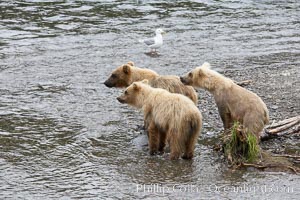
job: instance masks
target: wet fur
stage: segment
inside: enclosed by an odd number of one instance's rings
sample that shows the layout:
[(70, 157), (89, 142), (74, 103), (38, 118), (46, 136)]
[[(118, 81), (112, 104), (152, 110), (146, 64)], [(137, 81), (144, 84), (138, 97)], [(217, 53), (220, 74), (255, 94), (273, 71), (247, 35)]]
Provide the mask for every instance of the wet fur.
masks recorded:
[(127, 88), (125, 93), (117, 99), (122, 103), (126, 103), (135, 107), (142, 109), (144, 114), (145, 120), (149, 122), (148, 128), (149, 138), (149, 147), (151, 156), (159, 152), (163, 152), (165, 145), (168, 141), (171, 150), (170, 159), (177, 159), (181, 157), (185, 159), (191, 159), (194, 154), (194, 148), (200, 133), (202, 126), (202, 117), (200, 112), (191, 100), (184, 95), (171, 93), (163, 89), (155, 88), (140, 82), (136, 82)]

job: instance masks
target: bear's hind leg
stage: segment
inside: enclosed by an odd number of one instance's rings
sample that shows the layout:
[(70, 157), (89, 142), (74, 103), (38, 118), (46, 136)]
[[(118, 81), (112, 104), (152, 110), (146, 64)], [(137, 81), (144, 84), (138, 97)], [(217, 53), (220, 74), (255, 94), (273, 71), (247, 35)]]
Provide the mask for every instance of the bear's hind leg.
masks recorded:
[(201, 120), (197, 119), (195, 120), (193, 120), (190, 124), (189, 133), (187, 135), (189, 136), (186, 141), (184, 149), (184, 153), (182, 157), (184, 159), (192, 159), (194, 155), (194, 149), (198, 139), (202, 125), (202, 124)]
[(184, 153), (182, 157), (184, 159), (192, 159), (194, 155), (194, 150), (197, 139), (197, 137), (192, 137), (194, 138), (190, 138), (186, 143), (185, 149)]
[(178, 160), (180, 156), (181, 153), (178, 151), (177, 151), (173, 149), (175, 148), (171, 149), (170, 158), (170, 160)]
[(170, 131), (168, 134), (169, 139), (170, 151), (171, 151), (170, 154), (170, 160), (175, 160), (179, 159), (180, 155), (181, 157), (182, 150), (181, 152), (181, 148), (182, 144), (181, 146), (178, 136), (178, 133), (175, 131)]
[(254, 134), (257, 138), (258, 142), (260, 138), (260, 135), (264, 127), (264, 124), (262, 119), (260, 119), (256, 116), (249, 114), (248, 115), (246, 114), (243, 120), (243, 124), (244, 130), (246, 133), (250, 133)]

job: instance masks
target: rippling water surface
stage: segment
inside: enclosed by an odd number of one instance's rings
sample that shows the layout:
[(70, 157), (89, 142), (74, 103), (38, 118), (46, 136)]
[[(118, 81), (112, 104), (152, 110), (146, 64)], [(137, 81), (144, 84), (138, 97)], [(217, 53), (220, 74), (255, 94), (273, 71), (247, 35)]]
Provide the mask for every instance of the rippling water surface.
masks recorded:
[[(299, 176), (281, 173), (233, 172), (224, 167), (208, 143), (214, 143), (218, 136), (208, 134), (221, 129), (206, 125), (196, 150), (196, 155), (193, 161), (180, 160), (175, 162), (168, 161), (163, 157), (149, 157), (146, 147), (140, 145), (136, 138), (141, 133), (135, 128), (143, 123), (141, 114), (128, 106), (119, 104), (115, 99), (122, 91), (104, 87), (103, 82), (114, 68), (130, 60), (134, 61), (138, 66), (151, 68), (162, 74), (182, 74), (205, 61), (224, 68), (236, 70), (246, 67), (269, 66), (285, 63), (299, 65), (300, 43), (300, 2), (296, 0), (222, 1), (205, 0), (201, 1), (121, 1), (89, 0), (85, 1), (39, 0), (11, 1), (1, 0), (0, 5), (0, 148), (0, 195), (2, 199), (83, 198), (156, 198), (160, 197), (181, 198), (222, 198), (229, 199), (237, 197), (235, 192), (223, 190), (217, 191), (215, 186), (251, 186), (276, 185), (294, 188), (294, 192), (268, 192), (266, 198), (297, 199), (299, 195)], [(160, 50), (160, 56), (155, 59), (144, 54), (149, 50), (137, 42), (139, 38), (150, 37), (158, 26), (169, 32), (165, 37), (165, 44)], [(238, 194), (238, 198), (260, 198), (262, 192), (246, 192)], [(143, 192), (141, 184), (147, 184), (148, 189), (157, 184), (157, 190), (166, 187), (165, 193), (157, 191)], [(182, 191), (190, 185), (197, 187), (196, 191)]]

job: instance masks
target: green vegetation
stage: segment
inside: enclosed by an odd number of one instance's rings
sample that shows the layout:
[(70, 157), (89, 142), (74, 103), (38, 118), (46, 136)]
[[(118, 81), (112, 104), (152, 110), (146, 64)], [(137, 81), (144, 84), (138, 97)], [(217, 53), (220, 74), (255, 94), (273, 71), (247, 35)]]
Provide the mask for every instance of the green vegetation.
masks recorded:
[(256, 136), (250, 133), (244, 133), (242, 130), (241, 125), (237, 122), (235, 122), (232, 128), (231, 133), (231, 134), (226, 137), (225, 138), (225, 150), (224, 148), (225, 154), (231, 163), (236, 164), (243, 162), (254, 162), (258, 156), (260, 152), (260, 150)]

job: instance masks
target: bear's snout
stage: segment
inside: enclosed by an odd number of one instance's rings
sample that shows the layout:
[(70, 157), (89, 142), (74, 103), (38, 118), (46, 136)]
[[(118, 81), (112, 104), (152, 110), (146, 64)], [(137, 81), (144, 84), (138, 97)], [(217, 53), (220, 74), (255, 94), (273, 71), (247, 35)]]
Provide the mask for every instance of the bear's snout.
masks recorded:
[(125, 100), (120, 96), (121, 97), (117, 97), (117, 100), (121, 103), (125, 103)]
[(184, 77), (180, 77), (180, 81), (184, 84), (187, 84), (187, 82), (185, 78)]
[(110, 88), (114, 86), (109, 82), (111, 81), (107, 80), (106, 80), (104, 83), (105, 86)]

